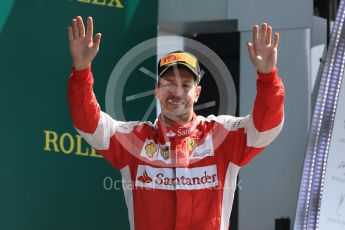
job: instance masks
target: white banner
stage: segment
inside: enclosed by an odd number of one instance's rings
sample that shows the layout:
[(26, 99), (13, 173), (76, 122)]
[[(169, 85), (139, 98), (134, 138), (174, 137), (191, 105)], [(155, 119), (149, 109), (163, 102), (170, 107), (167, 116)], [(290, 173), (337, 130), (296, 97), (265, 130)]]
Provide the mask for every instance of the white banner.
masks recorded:
[(188, 168), (157, 168), (145, 165), (139, 165), (138, 168), (136, 177), (135, 186), (140, 187), (156, 189), (171, 190), (189, 190), (210, 188), (218, 186), (217, 170), (216, 165), (211, 165), (202, 167)]

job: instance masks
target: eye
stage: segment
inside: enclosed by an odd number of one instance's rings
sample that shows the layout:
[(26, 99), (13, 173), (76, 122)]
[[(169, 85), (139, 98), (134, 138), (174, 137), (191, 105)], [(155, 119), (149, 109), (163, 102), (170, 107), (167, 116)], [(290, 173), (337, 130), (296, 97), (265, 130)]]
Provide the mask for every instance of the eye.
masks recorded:
[(164, 87), (171, 87), (173, 85), (170, 83), (162, 83), (161, 86)]
[(172, 91), (174, 91), (176, 87), (174, 84), (170, 83), (165, 83), (164, 86), (167, 90)]

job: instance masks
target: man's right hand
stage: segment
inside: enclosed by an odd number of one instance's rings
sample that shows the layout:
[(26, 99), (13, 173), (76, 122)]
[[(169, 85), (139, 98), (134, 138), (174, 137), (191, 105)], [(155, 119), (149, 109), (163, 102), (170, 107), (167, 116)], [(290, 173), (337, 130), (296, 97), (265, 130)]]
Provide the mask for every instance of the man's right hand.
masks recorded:
[(72, 20), (72, 26), (68, 26), (68, 31), (69, 43), (70, 51), (74, 66), (77, 71), (85, 70), (93, 60), (97, 54), (99, 49), (101, 34), (97, 33), (93, 39), (93, 22), (92, 17), (88, 17), (87, 22), (87, 30), (85, 35), (85, 28), (82, 17), (78, 16), (77, 18)]

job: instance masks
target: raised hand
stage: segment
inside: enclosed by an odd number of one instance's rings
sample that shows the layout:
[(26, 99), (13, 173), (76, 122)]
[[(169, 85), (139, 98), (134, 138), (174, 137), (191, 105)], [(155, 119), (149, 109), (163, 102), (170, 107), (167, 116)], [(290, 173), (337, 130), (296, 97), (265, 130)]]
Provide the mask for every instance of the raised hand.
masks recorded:
[(87, 22), (87, 30), (85, 34), (85, 28), (82, 17), (78, 16), (77, 18), (72, 20), (72, 26), (68, 26), (68, 31), (69, 43), (70, 51), (71, 55), (75, 69), (80, 71), (86, 69), (93, 60), (97, 54), (99, 49), (100, 44), (101, 34), (97, 33), (93, 38), (93, 22), (92, 17), (88, 17)]
[(253, 26), (253, 43), (248, 42), (247, 45), (248, 50), (250, 59), (256, 69), (261, 73), (269, 73), (273, 71), (276, 65), (277, 61), (277, 49), (279, 41), (279, 34), (277, 33), (274, 34), (273, 45), (272, 42), (272, 27), (267, 25), (266, 23), (262, 23), (261, 29), (260, 33), (258, 25)]

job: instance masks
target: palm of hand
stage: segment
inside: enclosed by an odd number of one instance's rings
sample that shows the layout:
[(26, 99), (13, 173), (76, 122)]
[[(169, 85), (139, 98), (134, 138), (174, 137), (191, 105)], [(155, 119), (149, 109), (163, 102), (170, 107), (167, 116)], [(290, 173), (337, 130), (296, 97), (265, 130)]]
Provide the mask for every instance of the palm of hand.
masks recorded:
[(70, 45), (71, 53), (73, 59), (80, 59), (85, 58), (91, 61), (96, 55), (96, 53), (97, 53), (95, 49), (93, 49), (94, 44), (90, 41), (84, 36), (85, 37), (80, 37), (76, 39), (73, 40)]
[(256, 64), (254, 64), (259, 72), (266, 73), (272, 72), (272, 71), (275, 67), (277, 59), (277, 48), (275, 48), (264, 46), (259, 46), (255, 48), (255, 51), (256, 55), (253, 61)]
[(79, 15), (77, 18), (72, 20), (72, 25), (68, 29), (69, 40), (70, 50), (74, 65), (77, 70), (81, 70), (86, 69), (98, 53), (100, 42), (101, 34), (96, 34), (93, 40), (93, 22), (91, 17), (88, 18), (87, 23), (87, 31), (85, 35), (85, 29), (82, 18)]

